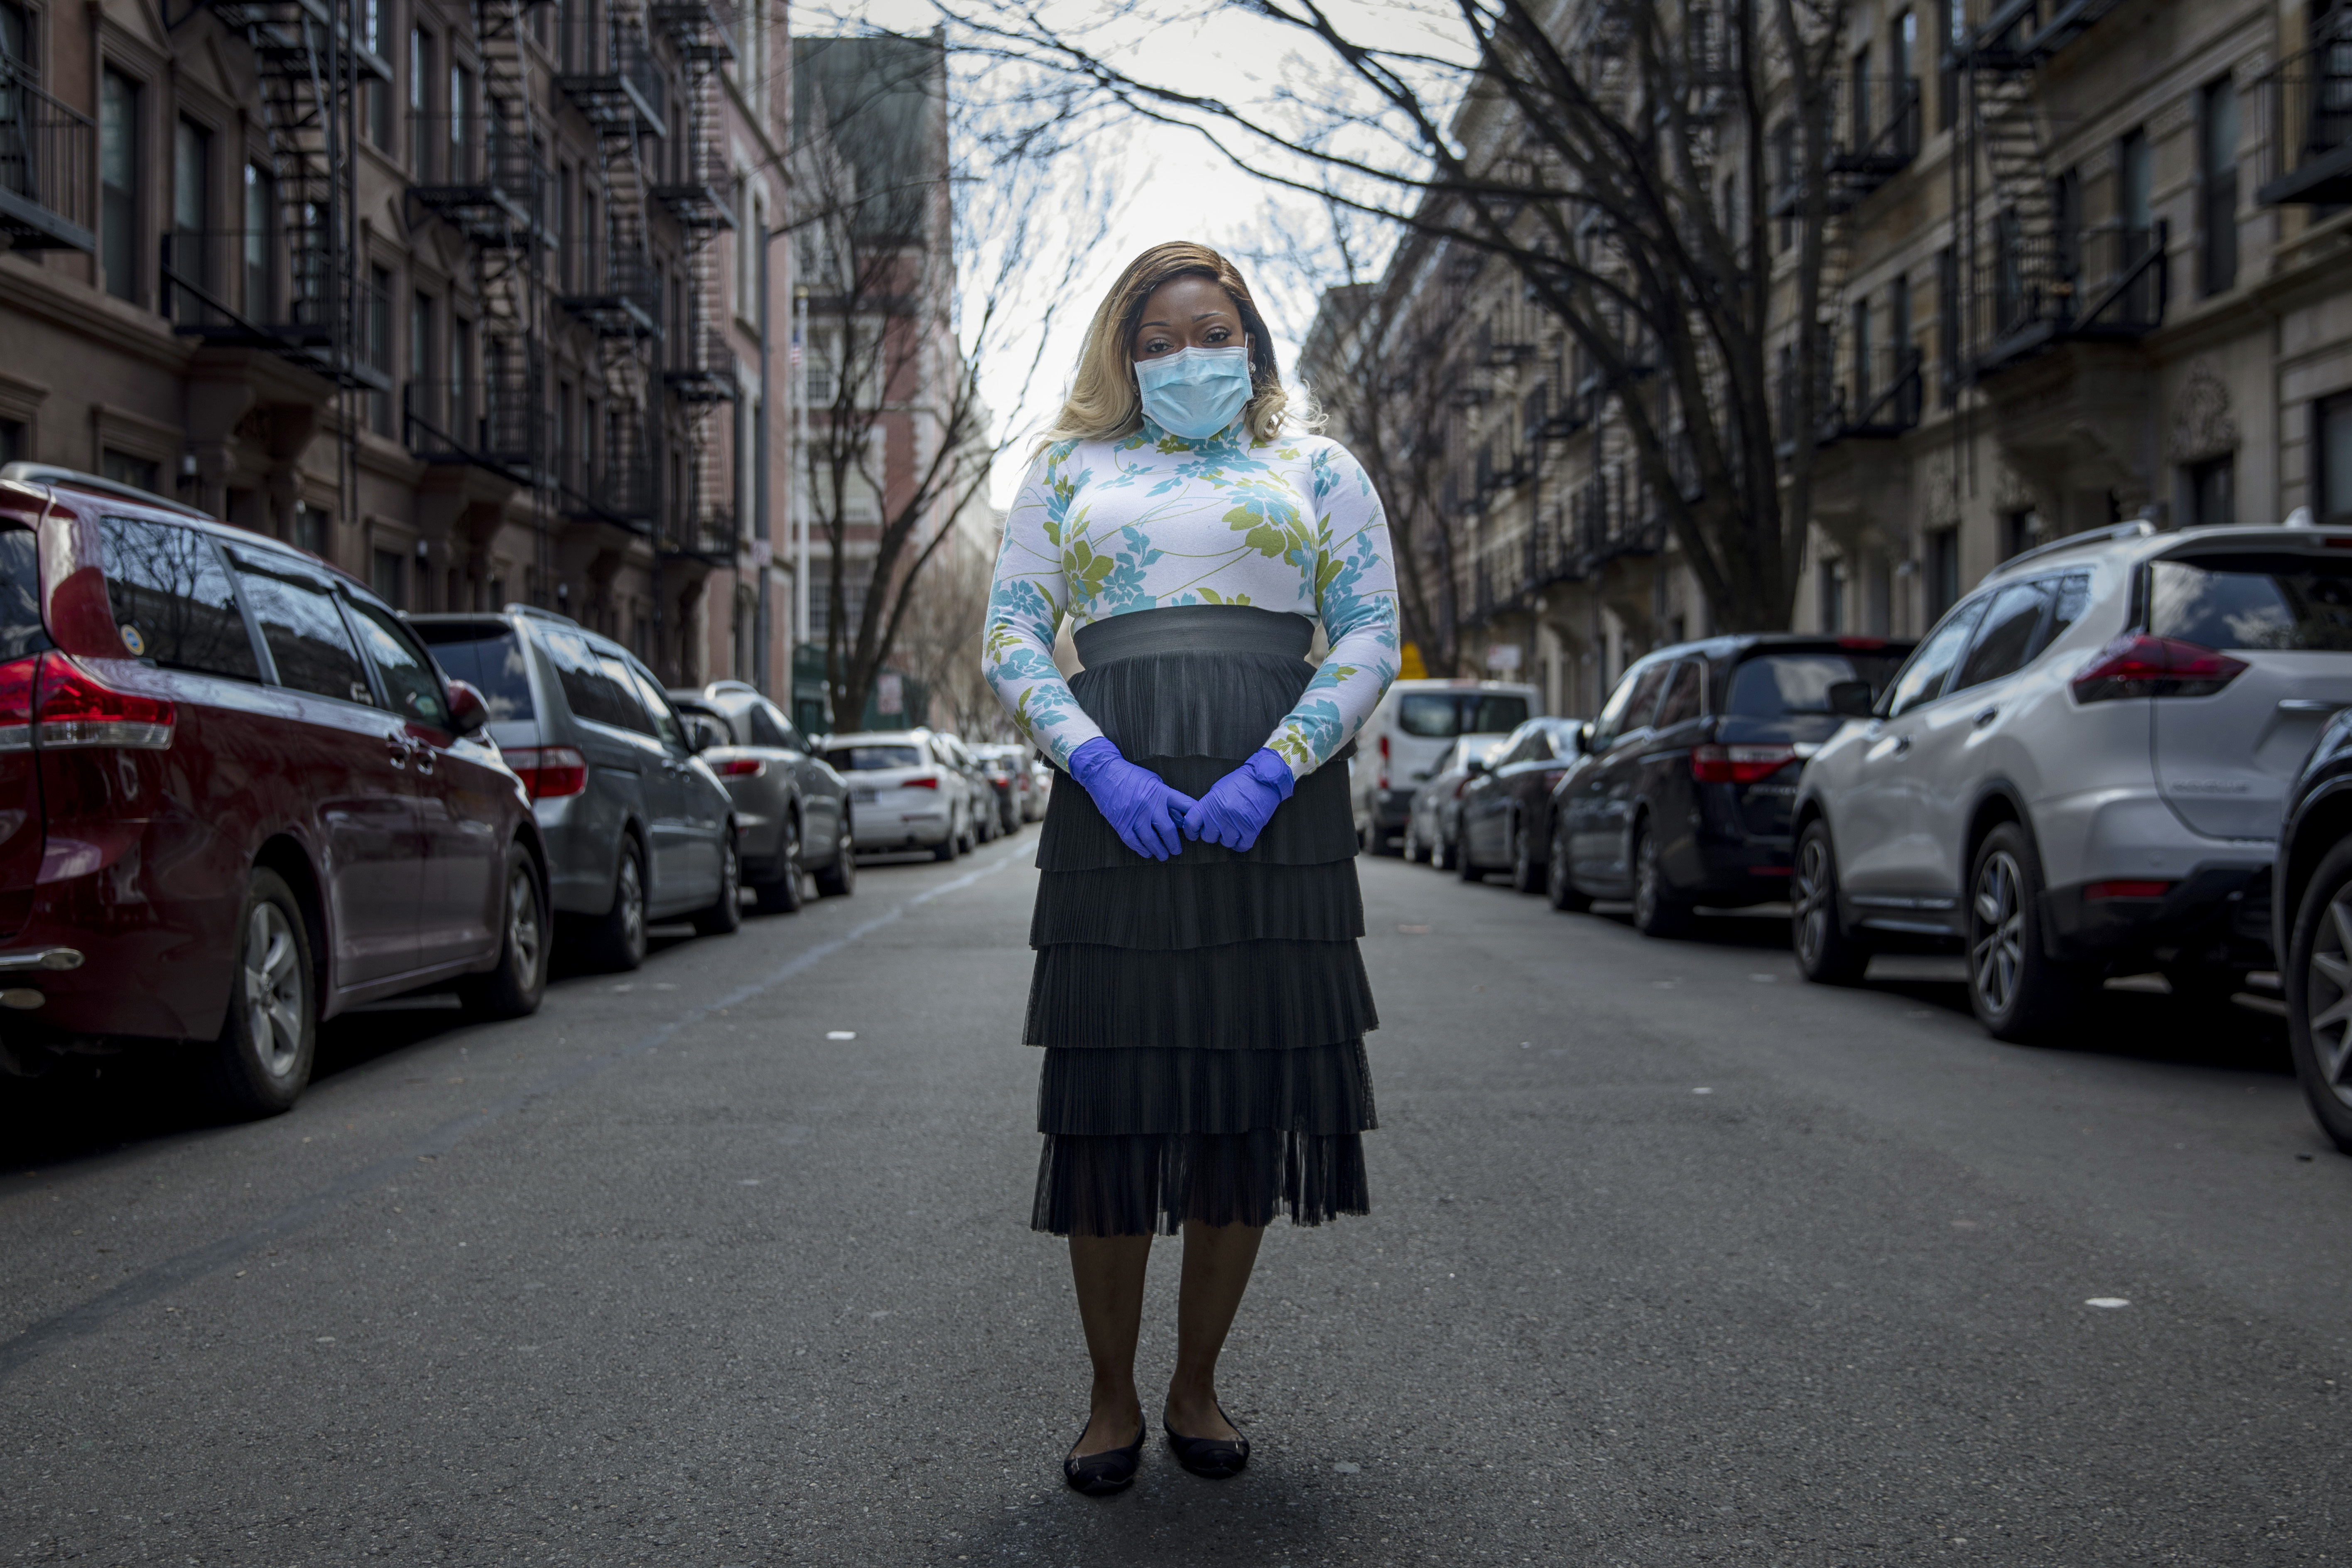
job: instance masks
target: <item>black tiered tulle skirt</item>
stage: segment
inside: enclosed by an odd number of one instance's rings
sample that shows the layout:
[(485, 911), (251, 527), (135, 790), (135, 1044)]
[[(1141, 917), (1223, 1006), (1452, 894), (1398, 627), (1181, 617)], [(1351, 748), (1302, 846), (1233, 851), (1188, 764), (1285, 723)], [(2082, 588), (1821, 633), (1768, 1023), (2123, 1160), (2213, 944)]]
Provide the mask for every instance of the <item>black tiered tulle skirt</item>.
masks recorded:
[[(1280, 1211), (1303, 1225), (1369, 1210), (1360, 1133), (1377, 1125), (1362, 1037), (1378, 1024), (1357, 942), (1363, 930), (1346, 766), (1337, 759), (1303, 780), (1246, 854), (1196, 841), (1164, 864), (1129, 851), (1084, 791), (1065, 780), (1054, 792), (1042, 832), (1031, 942), (1037, 954), (1024, 1038), (1046, 1049), (1038, 1100), (1043, 1150), (1032, 1227), (1066, 1236), (1173, 1233), (1183, 1220), (1265, 1225)], [(1083, 670), (1071, 683), (1079, 703), (1126, 756), (1195, 797), (1259, 749), (1310, 679), (1310, 623), (1297, 616), (1236, 606), (1186, 606), (1116, 616), (1076, 633)]]

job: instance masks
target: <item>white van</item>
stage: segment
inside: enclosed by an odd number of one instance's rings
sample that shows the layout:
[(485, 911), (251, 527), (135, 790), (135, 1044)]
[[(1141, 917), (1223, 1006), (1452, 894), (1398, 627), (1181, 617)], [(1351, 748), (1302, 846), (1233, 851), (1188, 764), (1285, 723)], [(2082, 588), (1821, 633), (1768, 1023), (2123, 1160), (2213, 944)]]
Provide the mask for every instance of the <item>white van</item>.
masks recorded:
[(1465, 734), (1508, 732), (1542, 710), (1540, 696), (1533, 686), (1465, 679), (1399, 680), (1393, 683), (1360, 733), (1350, 768), (1353, 815), (1360, 843), (1377, 853), (1391, 853), (1409, 819), (1413, 795), (1443, 763), (1457, 737)]

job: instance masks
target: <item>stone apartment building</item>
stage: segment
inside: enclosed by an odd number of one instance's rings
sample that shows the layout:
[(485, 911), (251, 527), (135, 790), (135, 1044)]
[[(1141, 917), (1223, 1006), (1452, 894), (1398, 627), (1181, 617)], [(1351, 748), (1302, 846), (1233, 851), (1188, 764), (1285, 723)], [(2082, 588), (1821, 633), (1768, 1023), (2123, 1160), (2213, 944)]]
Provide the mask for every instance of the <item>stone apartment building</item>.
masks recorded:
[[(2279, 521), (2296, 510), (2352, 524), (2352, 5), (2251, 0), (1855, 0), (1827, 114), (1833, 186), (1818, 331), (1824, 361), (1806, 563), (1792, 619), (1799, 629), (1915, 637), (2001, 559), (2067, 533), (2144, 517), (2162, 527)], [(1411, 505), (1450, 543), (1465, 671), (1521, 669), (1543, 685), (1554, 711), (1591, 711), (1629, 660), (1653, 645), (1709, 631), (1706, 605), (1627, 459), (1623, 426), (1507, 265), (1427, 240), (1408, 239), (1378, 286), (1328, 296), (1305, 356), (1328, 379), (1382, 349), (1393, 364), (1415, 343), (1414, 320), (1452, 322), (1429, 353), (1450, 362), (1428, 413), (1444, 470)], [(1792, 380), (1790, 225), (1773, 224), (1780, 385)], [(1454, 130), (1471, 147), (1499, 142), (1495, 105), (1474, 98)], [(1760, 198), (1785, 214), (1793, 195), (1778, 177)], [(1570, 5), (1557, 15), (1564, 30), (1591, 8)], [(1779, 442), (1796, 438), (1784, 396)]]
[[(317, 552), (413, 612), (483, 608), (516, 599), (564, 612), (629, 644), (671, 681), (739, 676), (780, 684), (789, 639), (780, 625), (759, 670), (759, 574), (784, 566), (754, 539), (763, 506), (754, 437), (763, 417), (776, 455), (790, 452), (786, 398), (760, 403), (760, 237), (783, 225), (788, 85), (782, 6), (730, 0), (257, 0), (161, 6), (0, 0), (0, 456), (100, 471)], [(789, 321), (789, 258), (769, 268), (772, 334)]]

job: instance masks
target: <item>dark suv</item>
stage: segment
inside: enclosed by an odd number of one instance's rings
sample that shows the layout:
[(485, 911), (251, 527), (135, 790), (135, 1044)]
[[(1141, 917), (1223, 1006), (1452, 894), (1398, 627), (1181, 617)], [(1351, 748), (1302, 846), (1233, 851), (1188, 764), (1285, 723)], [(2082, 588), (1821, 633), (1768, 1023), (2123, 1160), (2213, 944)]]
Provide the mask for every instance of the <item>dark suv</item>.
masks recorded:
[(1555, 908), (1582, 910), (1596, 899), (1632, 899), (1636, 927), (1650, 936), (1679, 934), (1696, 904), (1735, 908), (1787, 898), (1792, 864), (1791, 822), (1801, 763), (1854, 712), (1865, 711), (1913, 645), (1878, 638), (1775, 634), (1724, 637), (1664, 647), (1629, 668), (1597, 716), (1578, 731), (1579, 756), (1553, 791), (1547, 885)]
[(362, 1003), (458, 981), (478, 1012), (507, 1016), (535, 1009), (545, 982), (545, 853), (520, 783), (479, 732), (488, 716), (478, 694), (443, 677), (403, 619), (359, 584), (313, 557), (129, 487), (63, 469), (17, 462), (0, 468), (0, 1068), (34, 1072), (94, 1037), (211, 1041), (211, 1076), (225, 1100), (248, 1113), (285, 1110), (308, 1083), (318, 1022)]

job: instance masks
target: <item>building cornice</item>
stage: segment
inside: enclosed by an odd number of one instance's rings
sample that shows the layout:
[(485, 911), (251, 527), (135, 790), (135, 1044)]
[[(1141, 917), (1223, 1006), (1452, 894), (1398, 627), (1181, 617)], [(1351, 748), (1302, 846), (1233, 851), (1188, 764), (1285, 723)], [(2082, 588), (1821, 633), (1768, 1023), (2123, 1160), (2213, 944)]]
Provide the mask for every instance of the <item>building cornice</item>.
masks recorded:
[(89, 285), (55, 277), (49, 270), (13, 254), (0, 255), (0, 299), (43, 320), (89, 338), (177, 374), (184, 374), (195, 352), (195, 341), (176, 336), (160, 317), (91, 289)]

